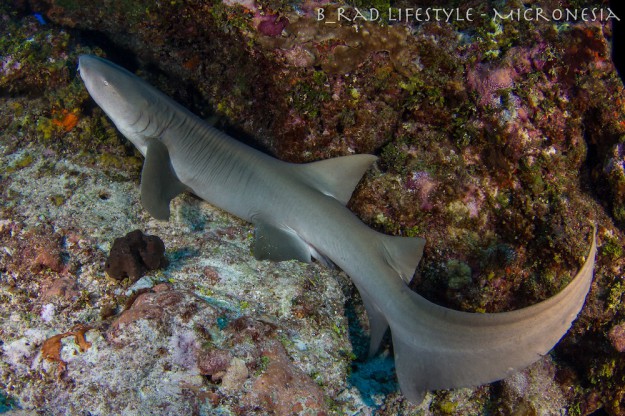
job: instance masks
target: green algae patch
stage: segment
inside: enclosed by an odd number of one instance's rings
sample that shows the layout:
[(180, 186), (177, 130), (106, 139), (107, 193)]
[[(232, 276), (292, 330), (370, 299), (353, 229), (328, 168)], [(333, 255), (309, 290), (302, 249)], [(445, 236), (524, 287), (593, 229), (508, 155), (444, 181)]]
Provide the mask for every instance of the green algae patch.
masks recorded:
[(9, 174), (14, 172), (31, 166), (35, 162), (35, 158), (32, 154), (28, 152), (24, 152), (15, 160), (3, 170), (5, 174)]
[(613, 236), (607, 236), (605, 241), (601, 247), (601, 253), (609, 257), (610, 259), (615, 260), (622, 258), (624, 253), (623, 243), (617, 238)]

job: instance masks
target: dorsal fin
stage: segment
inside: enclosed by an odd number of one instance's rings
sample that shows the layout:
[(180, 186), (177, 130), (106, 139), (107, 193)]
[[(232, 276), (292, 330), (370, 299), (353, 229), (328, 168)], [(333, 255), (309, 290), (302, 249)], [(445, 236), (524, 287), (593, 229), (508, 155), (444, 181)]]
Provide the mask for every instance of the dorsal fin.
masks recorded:
[(311, 186), (323, 193), (336, 199), (344, 205), (347, 204), (356, 186), (366, 171), (378, 157), (367, 154), (356, 155), (346, 156), (323, 160), (302, 165), (298, 165), (298, 169), (304, 174), (304, 180)]
[(425, 239), (420, 238), (402, 237), (383, 235), (382, 240), (384, 248), (385, 261), (391, 266), (406, 283), (410, 283), (414, 274), (416, 268), (422, 256), (425, 243)]

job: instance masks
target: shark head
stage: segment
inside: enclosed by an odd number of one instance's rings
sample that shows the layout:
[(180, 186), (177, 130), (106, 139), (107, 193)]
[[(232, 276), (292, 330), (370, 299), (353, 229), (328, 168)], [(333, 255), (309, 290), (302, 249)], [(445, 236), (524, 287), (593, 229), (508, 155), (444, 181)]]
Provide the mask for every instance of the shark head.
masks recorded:
[(79, 60), (79, 69), (80, 75), (89, 93), (94, 100), (109, 117), (120, 131), (125, 136), (145, 155), (147, 139), (143, 133), (148, 131), (150, 120), (144, 117), (150, 104), (150, 96), (146, 92), (145, 84), (133, 74), (121, 67), (116, 65), (109, 61), (92, 55), (80, 55)]

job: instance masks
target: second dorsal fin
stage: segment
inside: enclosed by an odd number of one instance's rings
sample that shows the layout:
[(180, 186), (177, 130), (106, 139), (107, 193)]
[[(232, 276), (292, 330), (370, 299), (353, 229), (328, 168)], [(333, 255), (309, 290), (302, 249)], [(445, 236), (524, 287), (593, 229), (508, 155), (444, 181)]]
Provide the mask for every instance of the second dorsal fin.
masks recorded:
[(411, 281), (417, 266), (422, 256), (425, 243), (425, 240), (421, 238), (403, 237), (383, 235), (382, 238), (384, 249), (385, 260), (407, 284)]

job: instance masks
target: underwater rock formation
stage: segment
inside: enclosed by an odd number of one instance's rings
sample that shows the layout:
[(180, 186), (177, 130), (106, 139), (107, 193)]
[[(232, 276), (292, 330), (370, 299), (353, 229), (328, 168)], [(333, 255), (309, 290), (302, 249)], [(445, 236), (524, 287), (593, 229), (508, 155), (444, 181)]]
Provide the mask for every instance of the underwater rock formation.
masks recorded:
[[(598, 224), (597, 271), (586, 309), (551, 358), (556, 365), (552, 386), (564, 392), (560, 413), (623, 415), (625, 398), (622, 324), (625, 320), (624, 150), (623, 84), (609, 61), (610, 24), (601, 22), (497, 21), (406, 23), (409, 60), (395, 63), (389, 50), (352, 51), (339, 57), (359, 59), (337, 63), (349, 72), (324, 70), (337, 46), (356, 46), (355, 37), (305, 40), (306, 33), (293, 33), (290, 27), (301, 19), (314, 19), (310, 7), (325, 1), (293, 3), (271, 1), (115, 1), (104, 11), (100, 2), (33, 0), (0, 3), (2, 50), (0, 77), (0, 318), (0, 398), (26, 409), (68, 411), (110, 414), (124, 410), (120, 403), (131, 403), (146, 414), (168, 403), (153, 401), (165, 375), (170, 374), (176, 402), (190, 414), (203, 403), (216, 413), (242, 414), (237, 400), (254, 384), (246, 382), (238, 392), (222, 393), (219, 378), (198, 381), (185, 373), (182, 393), (175, 372), (154, 373), (170, 333), (159, 327), (152, 333), (140, 324), (133, 335), (145, 338), (119, 353), (100, 338), (86, 354), (71, 355), (71, 337), (64, 339), (63, 359), (85, 360), (85, 369), (69, 361), (66, 384), (42, 370), (35, 357), (43, 341), (89, 316), (90, 324), (109, 325), (126, 301), (118, 284), (102, 277), (106, 250), (113, 239), (137, 228), (166, 239), (175, 267), (150, 277), (156, 283), (172, 280), (175, 289), (195, 290), (247, 316), (272, 321), (292, 363), (321, 386), (332, 413), (471, 415), (510, 409), (531, 414), (548, 399), (522, 389), (523, 407), (499, 385), (435, 393), (421, 409), (407, 404), (392, 386), (369, 397), (346, 379), (355, 353), (366, 348), (347, 338), (347, 316), (366, 318), (351, 288), (336, 292), (341, 276), (315, 268), (250, 262), (246, 228), (188, 196), (173, 207), (184, 220), (173, 227), (157, 228), (139, 215), (136, 189), (142, 158), (127, 147), (100, 111), (93, 107), (75, 72), (78, 54), (93, 53), (121, 62), (203, 118), (215, 111), (222, 117), (219, 127), (251, 140), (283, 160), (300, 162), (369, 151), (381, 156), (381, 162), (363, 181), (349, 205), (368, 224), (391, 235), (420, 235), (437, 244), (428, 247), (413, 287), (430, 299), (457, 309), (490, 312), (514, 309), (545, 299), (565, 285), (587, 251), (577, 238), (589, 232), (588, 217)], [(61, 263), (46, 261), (33, 269), (19, 251), (23, 247), (37, 247), (25, 233), (48, 221), (61, 237)], [(508, 8), (607, 7), (607, 1), (468, 1), (461, 4), (489, 15), (494, 7), (507, 14)], [(240, 340), (221, 347), (244, 359), (252, 341)], [(183, 217), (191, 206), (203, 226), (189, 228)], [(50, 281), (68, 287), (65, 295), (46, 295)], [(202, 342), (218, 343), (224, 331), (215, 326)], [(423, 0), (418, 6), (449, 7), (449, 0)], [(144, 386), (151, 399), (139, 401), (137, 386)], [(462, 290), (449, 286), (452, 276), (461, 276)], [(246, 414), (266, 414), (269, 409), (256, 407)], [(286, 49), (273, 43), (287, 34)], [(402, 1), (397, 7), (415, 7), (414, 2)], [(43, 24), (31, 13), (39, 12), (48, 24)], [(256, 377), (256, 367), (249, 365), (250, 379)], [(259, 19), (277, 23), (259, 27)], [(149, 384), (136, 374), (150, 374)], [(483, 83), (477, 78), (488, 67)]]

